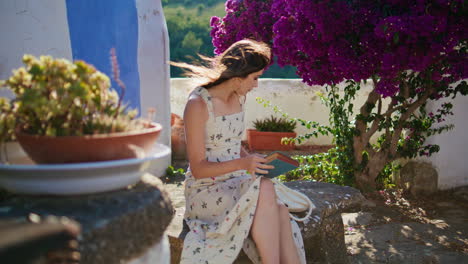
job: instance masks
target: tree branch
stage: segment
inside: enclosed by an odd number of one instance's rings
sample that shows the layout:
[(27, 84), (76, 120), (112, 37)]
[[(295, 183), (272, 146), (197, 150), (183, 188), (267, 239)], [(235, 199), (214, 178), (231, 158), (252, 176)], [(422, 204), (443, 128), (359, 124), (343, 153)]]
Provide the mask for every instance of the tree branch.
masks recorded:
[[(429, 97), (434, 91), (435, 90), (431, 87), (425, 91), (421, 97), (420, 97), (414, 102), (410, 104), (406, 112), (402, 114), (400, 118), (397, 126), (393, 133), (393, 135), (390, 142), (390, 146), (387, 153), (393, 156), (396, 155), (397, 148), (397, 144), (400, 137), (401, 132), (403, 129), (403, 125), (406, 120), (422, 105), (426, 102)], [(387, 137), (386, 141), (389, 140)]]
[(379, 96), (378, 103), (378, 107), (377, 114), (380, 115), (381, 115), (382, 105), (382, 98), (383, 97)]
[(400, 92), (405, 100), (406, 103), (406, 99), (410, 98), (409, 97), (409, 88), (407, 82), (403, 82), (402, 89)]
[(378, 104), (378, 114), (377, 116), (373, 121), (370, 128), (365, 134), (363, 137), (363, 141), (365, 142), (369, 142), (374, 133), (378, 130), (381, 120), (382, 122), (383, 116), (381, 115), (382, 103), (382, 98), (380, 94), (379, 93)]
[(364, 151), (365, 150), (367, 153), (368, 151), (369, 157), (375, 156), (374, 155), (377, 153), (375, 149), (369, 144), (365, 147)]
[[(400, 94), (405, 100), (401, 103), (403, 104), (395, 108), (395, 104), (392, 100), (392, 102), (389, 108), (385, 114), (382, 115), (386, 116), (390, 116), (396, 111), (398, 111), (406, 108), (409, 107), (408, 104), (407, 100), (409, 97), (409, 88), (407, 82), (403, 82), (402, 87), (401, 91), (400, 89)], [(414, 73), (410, 74), (413, 75), (414, 75)]]
[(372, 124), (371, 125), (370, 129), (367, 131), (363, 137), (363, 141), (370, 141), (370, 139), (377, 130), (378, 130), (380, 122), (382, 121), (382, 118), (380, 117), (376, 117), (376, 119), (374, 119)]
[(370, 114), (375, 104), (380, 97), (380, 95), (375, 90), (377, 82), (375, 76), (373, 76), (373, 90), (370, 92), (366, 101), (360, 109), (360, 114), (364, 118), (356, 120), (356, 129), (359, 133), (353, 137), (353, 146), (355, 159), (358, 164), (362, 162), (362, 152), (367, 144), (368, 140), (366, 133), (367, 133), (367, 123), (366, 119)]

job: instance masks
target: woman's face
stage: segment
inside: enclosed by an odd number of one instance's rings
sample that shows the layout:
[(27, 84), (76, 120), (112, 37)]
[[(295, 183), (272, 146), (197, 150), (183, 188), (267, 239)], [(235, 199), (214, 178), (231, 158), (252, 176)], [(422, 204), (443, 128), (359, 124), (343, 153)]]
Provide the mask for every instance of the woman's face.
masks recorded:
[(264, 70), (260, 70), (260, 71), (249, 74), (245, 79), (240, 78), (240, 84), (238, 90), (235, 91), (240, 95), (245, 95), (253, 89), (257, 87), (258, 87), (258, 78), (263, 74)]

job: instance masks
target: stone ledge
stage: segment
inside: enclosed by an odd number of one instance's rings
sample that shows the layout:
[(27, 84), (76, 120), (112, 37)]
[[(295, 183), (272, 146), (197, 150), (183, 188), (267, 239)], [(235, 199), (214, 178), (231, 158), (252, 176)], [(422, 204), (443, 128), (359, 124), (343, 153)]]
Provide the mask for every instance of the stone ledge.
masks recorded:
[(306, 255), (308, 263), (349, 263), (346, 251), (346, 247), (344, 239), (344, 228), (341, 213), (345, 212), (358, 211), (365, 200), (364, 196), (355, 188), (327, 183), (304, 181), (286, 182), (287, 187), (300, 191), (308, 196), (317, 207), (312, 213), (309, 221), (299, 223), (302, 233)]
[[(344, 228), (341, 213), (345, 212), (358, 211), (365, 200), (364, 196), (356, 188), (346, 187), (327, 183), (304, 181), (286, 182), (287, 186), (300, 191), (308, 196), (312, 201), (316, 207), (308, 221), (299, 224), (301, 229), (308, 263), (349, 263), (344, 238)], [(183, 244), (183, 240), (189, 227), (185, 226), (178, 237), (169, 236), (171, 247), (171, 263), (175, 264), (179, 262)], [(235, 263), (249, 263), (246, 256), (241, 252)]]
[(81, 263), (105, 264), (112, 263), (125, 263), (142, 255), (162, 239), (165, 231), (173, 216), (173, 208), (161, 181), (157, 178), (149, 174), (145, 174), (140, 182), (125, 189), (91, 195), (73, 196), (27, 196), (13, 195), (0, 202), (0, 219), (13, 218), (26, 218), (29, 213), (33, 213), (43, 216), (51, 215), (60, 216), (65, 216), (80, 223), (82, 231), (79, 237), (79, 250), (81, 254)]

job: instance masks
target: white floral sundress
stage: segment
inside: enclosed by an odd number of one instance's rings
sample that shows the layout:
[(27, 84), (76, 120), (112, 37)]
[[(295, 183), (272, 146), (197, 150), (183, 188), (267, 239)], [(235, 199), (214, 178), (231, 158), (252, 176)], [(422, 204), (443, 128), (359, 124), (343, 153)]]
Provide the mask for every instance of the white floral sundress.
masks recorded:
[[(262, 263), (255, 244), (249, 235), (258, 199), (261, 176), (254, 181), (245, 170), (241, 170), (211, 178), (195, 179), (192, 175), (189, 168), (186, 174), (185, 185), (186, 210), (184, 218), (190, 229), (185, 238), (181, 260), (181, 263), (212, 264), (226, 264), (234, 262), (242, 248), (253, 263)], [(244, 98), (240, 99), (242, 108), (242, 112), (221, 116), (215, 116), (210, 94), (205, 88), (199, 87), (192, 92), (200, 96), (205, 102), (208, 109), (209, 116), (206, 126), (205, 147), (207, 160), (211, 162), (221, 162), (239, 158), (244, 127)], [(295, 221), (291, 220), (295, 243), (302, 263), (306, 263), (302, 238), (299, 227)]]

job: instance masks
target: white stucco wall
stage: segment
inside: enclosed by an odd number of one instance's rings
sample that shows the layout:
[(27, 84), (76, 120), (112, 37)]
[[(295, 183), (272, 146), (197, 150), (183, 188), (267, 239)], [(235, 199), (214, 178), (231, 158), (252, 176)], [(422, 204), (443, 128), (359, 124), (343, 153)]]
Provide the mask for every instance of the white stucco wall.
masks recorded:
[[(253, 119), (267, 117), (274, 112), (270, 109), (266, 109), (255, 101), (255, 97), (261, 97), (272, 102), (293, 117), (298, 117), (308, 120), (312, 120), (324, 124), (328, 124), (329, 112), (315, 93), (325, 89), (320, 86), (308, 86), (299, 79), (260, 79), (258, 88), (254, 89), (247, 97), (246, 114), (246, 127), (251, 129)], [(428, 144), (438, 144), (441, 148), (440, 152), (429, 158), (418, 158), (432, 163), (438, 172), (439, 176), (438, 185), (440, 189), (448, 189), (460, 186), (468, 185), (468, 140), (466, 131), (468, 131), (468, 122), (464, 115), (468, 113), (468, 97), (459, 96), (452, 101), (454, 116), (448, 117), (446, 122), (455, 124), (455, 130), (428, 138)], [(174, 78), (171, 81), (171, 104), (172, 112), (182, 116), (187, 97), (193, 86), (188, 79)], [(372, 88), (367, 84), (361, 88), (356, 97), (355, 106), (361, 106)], [(310, 139), (306, 144), (325, 145), (332, 143), (332, 137), (324, 137)], [(428, 111), (436, 111), (440, 103), (428, 105)], [(299, 125), (295, 132), (300, 134), (308, 131)], [(384, 104), (384, 109), (388, 103), (388, 99)], [(359, 112), (356, 107), (353, 112)]]
[[(47, 0), (36, 1), (20, 0), (12, 1), (0, 1), (0, 32), (2, 32), (0, 50), (0, 79), (5, 79), (11, 74), (11, 70), (22, 66), (21, 57), (26, 53), (32, 54), (37, 56), (47, 54), (57, 57), (72, 59), (72, 57), (66, 13), (65, 1)], [(0, 91), (0, 96), (9, 96), (10, 94), (5, 91)], [(49, 15), (54, 13), (54, 16)]]
[(153, 245), (143, 254), (134, 259), (130, 260), (125, 264), (156, 264), (154, 263), (163, 264), (170, 264), (170, 246), (168, 236), (166, 233), (164, 233), (162, 239), (157, 243)]
[(439, 135), (434, 136), (428, 139), (428, 144), (436, 144), (440, 146), (440, 151), (427, 158), (419, 158), (419, 159), (431, 162), (438, 172), (438, 189), (450, 189), (455, 187), (468, 185), (468, 138), (467, 134), (468, 128), (468, 121), (465, 116), (468, 112), (468, 97), (459, 95), (454, 99), (428, 104), (428, 111), (436, 112), (442, 102), (450, 101), (454, 106), (453, 111), (454, 115), (445, 118), (447, 124), (454, 124), (455, 128), (452, 130)]
[[(2, 33), (0, 49), (0, 79), (5, 79), (9, 77), (12, 70), (22, 66), (21, 57), (27, 53), (37, 56), (46, 54), (58, 58), (73, 59), (71, 45), (69, 27), (67, 17), (67, 8), (65, 0), (44, 0), (38, 1), (22, 0), (0, 1), (0, 29)], [(169, 81), (169, 51), (168, 34), (162, 7), (160, 0), (151, 1), (135, 0), (138, 14), (138, 70), (140, 82), (140, 98), (143, 117), (150, 106), (157, 110), (154, 121), (162, 124), (163, 128), (157, 142), (170, 146), (170, 102)], [(156, 162), (150, 171), (157, 176), (162, 176), (171, 162), (170, 155)], [(6, 90), (0, 90), (0, 96), (12, 97), (11, 93)]]
[[(269, 101), (283, 110), (291, 117), (301, 118), (309, 121), (315, 121), (324, 124), (329, 124), (329, 114), (328, 110), (322, 103), (316, 92), (326, 92), (325, 88), (321, 86), (309, 86), (305, 84), (299, 79), (260, 79), (258, 88), (254, 89), (247, 95), (245, 121), (246, 128), (253, 128), (253, 121), (259, 118), (268, 117), (274, 113), (273, 109), (264, 107), (256, 101), (257, 96)], [(193, 88), (189, 79), (181, 78), (171, 78), (171, 103), (172, 113), (182, 116), (187, 97), (189, 93)], [(312, 138), (304, 144), (311, 145), (327, 145), (332, 144), (332, 136), (320, 136), (317, 138)], [(366, 99), (372, 88), (368, 84), (363, 86), (357, 95), (355, 105), (360, 106)], [(299, 134), (304, 134), (308, 132), (308, 129), (298, 124), (295, 132)], [(355, 114), (360, 109), (355, 108)]]
[[(136, 0), (136, 4), (138, 15), (138, 28), (139, 32), (138, 51), (138, 68), (140, 79), (140, 99), (142, 116), (147, 116), (147, 109), (154, 108), (156, 111), (154, 121), (159, 123), (164, 127), (157, 141), (170, 147), (170, 115), (171, 111), (170, 106), (170, 94), (169, 89), (170, 85), (169, 60), (169, 38), (161, 2), (160, 0), (152, 1), (140, 0)], [(159, 176), (165, 174), (165, 170), (171, 163), (171, 156), (169, 155), (153, 164), (150, 171), (155, 175)]]

